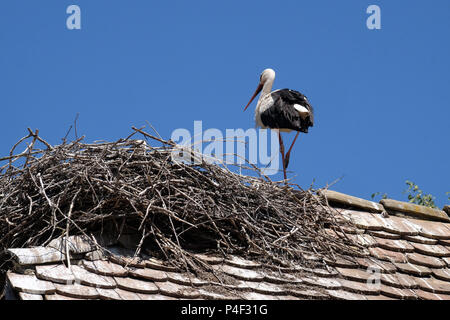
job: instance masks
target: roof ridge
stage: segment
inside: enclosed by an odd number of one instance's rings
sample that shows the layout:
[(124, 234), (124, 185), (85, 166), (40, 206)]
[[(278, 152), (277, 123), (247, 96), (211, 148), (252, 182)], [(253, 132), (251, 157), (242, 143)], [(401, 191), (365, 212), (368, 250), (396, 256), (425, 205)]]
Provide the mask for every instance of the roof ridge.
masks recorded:
[(400, 215), (420, 219), (450, 223), (450, 208), (448, 205), (444, 206), (443, 210), (431, 208), (407, 202), (390, 199), (382, 199), (379, 203), (328, 189), (319, 190), (319, 194), (327, 199), (327, 201), (360, 209), (370, 212), (383, 214), (388, 213), (394, 215)]

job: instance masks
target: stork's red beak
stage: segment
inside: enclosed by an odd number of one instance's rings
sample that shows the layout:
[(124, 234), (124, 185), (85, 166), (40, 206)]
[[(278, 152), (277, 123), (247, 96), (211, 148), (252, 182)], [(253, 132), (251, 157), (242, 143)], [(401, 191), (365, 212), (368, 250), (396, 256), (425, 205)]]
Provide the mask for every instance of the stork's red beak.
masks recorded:
[(262, 89), (264, 84), (260, 83), (257, 88), (255, 92), (250, 100), (244, 109), (244, 111), (245, 111), (254, 99), (259, 93)]

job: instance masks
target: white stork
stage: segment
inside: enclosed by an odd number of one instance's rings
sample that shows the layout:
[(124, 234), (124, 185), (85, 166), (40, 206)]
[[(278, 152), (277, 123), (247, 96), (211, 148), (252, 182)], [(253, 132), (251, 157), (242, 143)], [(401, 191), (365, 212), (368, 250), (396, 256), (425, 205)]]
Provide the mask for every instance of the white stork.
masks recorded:
[[(286, 181), (286, 170), (289, 163), (290, 153), (295, 142), (300, 132), (307, 133), (309, 127), (313, 126), (314, 120), (313, 109), (304, 95), (297, 91), (286, 89), (278, 90), (271, 92), (272, 87), (275, 77), (275, 71), (271, 69), (265, 69), (261, 74), (259, 84), (254, 94), (247, 105), (244, 109), (244, 112), (261, 90), (262, 91), (255, 109), (255, 121), (257, 126), (265, 129), (269, 128), (278, 130), (279, 141), (280, 145), (280, 152), (282, 156), (284, 178)], [(280, 131), (287, 132), (293, 131), (298, 131), (288, 151), (285, 156), (284, 146)]]

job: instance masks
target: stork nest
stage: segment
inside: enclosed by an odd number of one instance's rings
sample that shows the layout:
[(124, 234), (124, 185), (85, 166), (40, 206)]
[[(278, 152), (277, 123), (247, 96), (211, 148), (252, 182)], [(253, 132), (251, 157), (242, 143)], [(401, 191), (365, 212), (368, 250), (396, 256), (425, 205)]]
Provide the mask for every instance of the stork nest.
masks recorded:
[[(341, 256), (360, 252), (362, 247), (347, 238), (341, 228), (354, 228), (350, 222), (340, 219), (314, 189), (302, 190), (299, 186), (272, 181), (256, 168), (245, 166), (254, 175), (241, 175), (223, 166), (202, 161), (198, 164), (189, 164), (172, 161), (171, 153), (178, 147), (173, 143), (133, 127), (133, 131), (127, 138), (112, 142), (85, 143), (83, 138), (53, 146), (29, 129), (29, 134), (14, 145), (9, 156), (0, 159), (3, 165), (0, 169), (0, 253), (0, 263), (6, 260), (5, 248), (44, 246), (56, 237), (81, 234), (88, 235), (101, 229), (108, 222), (118, 226), (118, 230), (132, 230), (141, 237), (135, 255), (151, 252), (180, 268), (187, 268), (194, 271), (203, 266), (193, 253), (206, 250), (222, 255), (232, 254), (250, 256), (255, 260), (278, 266), (298, 265), (312, 267)], [(27, 148), (16, 155), (15, 149), (26, 142)], [(133, 140), (136, 135), (142, 136), (144, 140)], [(336, 235), (330, 235), (330, 230), (335, 230)]]

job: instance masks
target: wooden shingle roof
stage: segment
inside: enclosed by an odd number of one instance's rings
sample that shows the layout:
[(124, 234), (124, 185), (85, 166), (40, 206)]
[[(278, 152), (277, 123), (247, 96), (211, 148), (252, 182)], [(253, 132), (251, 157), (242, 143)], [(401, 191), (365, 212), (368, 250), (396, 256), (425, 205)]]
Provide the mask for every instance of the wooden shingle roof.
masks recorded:
[[(67, 239), (52, 241), (47, 247), (8, 249), (15, 261), (15, 266), (7, 274), (8, 287), (7, 298), (60, 300), (83, 299), (113, 299), (136, 300), (181, 299), (271, 299), (276, 300), (299, 299), (356, 299), (361, 300), (384, 299), (427, 299), (446, 300), (450, 298), (450, 220), (444, 211), (430, 209), (396, 201), (384, 201), (376, 203), (330, 191), (323, 194), (342, 218), (351, 220), (358, 228), (352, 231), (344, 229), (347, 236), (365, 247), (361, 253), (337, 259), (328, 258), (324, 269), (311, 269), (300, 266), (290, 268), (274, 267), (239, 256), (220, 256), (216, 253), (207, 252), (197, 253), (198, 257), (208, 265), (210, 271), (195, 275), (175, 268), (163, 261), (149, 256), (133, 257), (133, 252), (121, 248), (118, 243), (111, 243), (106, 247), (113, 255), (107, 256), (97, 250), (92, 239), (74, 236)], [(63, 249), (68, 247), (71, 254), (70, 267)], [(307, 259), (315, 259), (314, 253)], [(329, 229), (331, 235), (335, 232)]]

